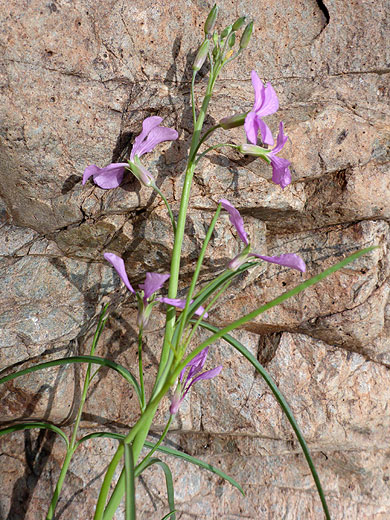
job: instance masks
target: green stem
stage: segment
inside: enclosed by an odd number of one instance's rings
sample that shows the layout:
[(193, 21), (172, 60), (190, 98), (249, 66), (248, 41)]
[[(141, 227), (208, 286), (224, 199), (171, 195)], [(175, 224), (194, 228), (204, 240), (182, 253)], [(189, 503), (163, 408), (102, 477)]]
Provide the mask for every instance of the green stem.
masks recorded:
[(136, 511), (135, 488), (134, 467), (134, 463), (132, 450), (130, 445), (126, 444), (124, 445), (125, 473), (125, 520), (136, 520)]
[(197, 72), (198, 71), (193, 71), (193, 73), (191, 85), (191, 101), (192, 107), (193, 121), (194, 127), (196, 124), (196, 114), (195, 99), (194, 94), (195, 80)]
[(207, 130), (200, 140), (199, 143), (199, 147), (201, 146), (216, 129), (220, 128), (220, 124), (218, 123)]
[(154, 184), (152, 184), (153, 189), (159, 194), (163, 201), (167, 209), (172, 225), (174, 233), (175, 235), (176, 231), (176, 224), (170, 205), (168, 201), (164, 195), (158, 187)]
[(236, 148), (237, 150), (238, 146), (236, 145), (235, 145), (228, 143), (219, 143), (219, 144), (212, 146), (207, 149), (198, 156), (196, 161), (195, 164), (196, 166), (202, 158), (208, 153), (213, 150), (223, 147), (227, 147)]
[(204, 241), (198, 258), (196, 267), (192, 278), (190, 287), (187, 295), (186, 304), (181, 315), (180, 320), (179, 329), (176, 341), (176, 348), (178, 347), (184, 328), (189, 308), (193, 293), (195, 289), (196, 285), (200, 272), (207, 247), (210, 240), (216, 224), (218, 218), (221, 210), (221, 204), (219, 204), (216, 211), (208, 230)]
[(145, 407), (145, 392), (144, 387), (143, 372), (142, 351), (142, 338), (143, 330), (141, 326), (138, 336), (138, 359), (139, 371), (139, 375), (141, 394), (141, 411), (142, 413)]
[[(183, 240), (188, 206), (189, 202), (191, 187), (195, 166), (194, 162), (199, 143), (201, 132), (205, 117), (211, 97), (214, 84), (216, 79), (216, 75), (210, 75), (205, 95), (194, 129), (184, 181), (174, 243), (171, 262), (170, 279), (168, 293), (168, 298), (176, 298), (178, 288), (178, 284), (180, 265), (182, 244)], [(174, 328), (176, 314), (175, 307), (170, 307), (167, 311), (164, 340), (154, 390), (160, 386), (160, 378), (167, 362)]]
[(159, 439), (150, 451), (141, 462), (141, 463), (137, 465), (135, 469), (141, 473), (143, 469), (155, 451), (158, 449), (165, 437), (168, 432), (170, 425), (174, 416), (170, 415), (169, 419)]

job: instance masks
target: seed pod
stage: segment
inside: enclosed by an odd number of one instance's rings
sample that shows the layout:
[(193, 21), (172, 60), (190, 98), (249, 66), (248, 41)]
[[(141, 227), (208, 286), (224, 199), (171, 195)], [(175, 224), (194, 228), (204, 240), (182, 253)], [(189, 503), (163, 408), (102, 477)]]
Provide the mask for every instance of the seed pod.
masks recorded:
[(234, 31), (236, 31), (240, 29), (244, 24), (246, 20), (246, 16), (242, 17), (241, 17), (233, 24), (232, 29)]
[(204, 27), (204, 31), (206, 36), (210, 34), (212, 32), (213, 28), (214, 27), (218, 12), (218, 6), (215, 4), (211, 10), (206, 20)]
[(199, 71), (203, 65), (207, 57), (210, 42), (207, 38), (202, 44), (199, 49), (195, 59), (192, 67), (193, 71)]
[(240, 41), (240, 50), (241, 50), (245, 49), (248, 45), (252, 34), (253, 28), (253, 21), (251, 21), (245, 28)]

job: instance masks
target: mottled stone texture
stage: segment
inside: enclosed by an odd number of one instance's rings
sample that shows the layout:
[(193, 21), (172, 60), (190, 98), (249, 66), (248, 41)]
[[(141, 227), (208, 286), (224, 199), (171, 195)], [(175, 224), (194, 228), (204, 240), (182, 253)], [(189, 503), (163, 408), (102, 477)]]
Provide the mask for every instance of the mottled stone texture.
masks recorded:
[[(221, 1), (220, 27), (245, 13), (256, 21), (253, 39), (247, 52), (223, 71), (206, 125), (234, 112), (249, 110), (252, 104), (251, 68), (275, 86), (282, 109), (267, 119), (274, 133), (282, 117), (290, 140), (283, 155), (292, 161), (293, 183), (283, 191), (271, 182), (269, 166), (225, 150), (211, 153), (196, 172), (183, 251), (182, 291), (186, 286), (217, 199), (224, 195), (242, 210), (254, 250), (267, 255), (298, 251), (308, 264), (307, 275), (263, 264), (231, 286), (210, 317), (214, 324), (225, 324), (360, 248), (373, 244), (380, 247), (313, 288), (262, 315), (236, 335), (264, 363), (286, 396), (307, 439), (319, 470), (334, 520), (390, 519), (390, 379), (389, 232), (390, 210), (390, 47), (390, 7), (387, 0), (264, 0)], [(103, 295), (113, 301), (110, 320), (98, 352), (136, 370), (135, 309), (109, 265), (101, 261), (104, 250), (123, 254), (133, 282), (142, 281), (144, 270), (167, 271), (173, 239), (164, 207), (154, 194), (129, 177), (119, 189), (105, 192), (89, 182), (83, 188), (80, 177), (87, 164), (102, 165), (125, 158), (145, 116), (158, 115), (179, 131), (179, 141), (162, 145), (146, 161), (177, 212), (191, 122), (189, 88), (191, 61), (202, 38), (202, 25), (212, 4), (210, 0), (139, 1), (93, 0), (0, 0), (1, 16), (0, 273), (0, 370), (87, 351)], [(208, 473), (171, 460), (176, 487), (178, 519), (319, 519), (323, 517), (313, 481), (290, 427), (260, 376), (228, 346), (220, 344), (210, 354), (209, 366), (224, 365), (220, 378), (196, 386), (175, 419), (168, 442), (221, 467), (243, 485), (246, 496)], [(43, 519), (64, 455), (63, 443), (51, 435), (31, 431), (1, 438), (0, 519)], [(69, 429), (79, 400), (83, 369), (71, 367), (42, 372), (10, 382), (0, 389), (0, 419), (4, 424), (23, 417), (48, 419)], [(74, 459), (58, 508), (57, 519), (91, 519), (102, 474), (115, 448), (115, 440), (88, 441)], [(82, 432), (103, 429), (123, 431), (137, 418), (137, 406), (127, 385), (105, 369), (95, 379), (82, 424)], [(160, 519), (168, 512), (162, 472), (157, 466), (145, 473), (137, 488), (140, 519)], [(202, 277), (206, 281), (241, 248), (225, 214), (221, 215)], [(162, 338), (163, 316), (156, 312), (151, 319), (145, 353), (147, 389), (152, 383)], [(214, 136), (238, 144), (243, 140), (242, 128)], [(169, 402), (163, 402), (152, 431), (164, 428)], [(197, 93), (205, 92), (205, 74), (198, 75)]]

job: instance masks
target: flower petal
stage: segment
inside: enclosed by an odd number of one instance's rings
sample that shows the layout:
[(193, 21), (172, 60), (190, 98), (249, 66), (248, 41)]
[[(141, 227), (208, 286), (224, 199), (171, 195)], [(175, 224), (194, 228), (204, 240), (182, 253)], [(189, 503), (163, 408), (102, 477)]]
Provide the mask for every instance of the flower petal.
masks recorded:
[(259, 129), (259, 119), (254, 111), (250, 111), (247, 115), (245, 119), (244, 127), (247, 137), (248, 141), (253, 144), (257, 144), (257, 137)]
[(140, 144), (135, 153), (139, 158), (144, 154), (151, 151), (160, 143), (166, 141), (170, 141), (178, 139), (178, 134), (176, 130), (170, 128), (164, 127), (154, 127), (150, 132), (144, 141)]
[(132, 149), (130, 159), (131, 161), (136, 154), (140, 157), (139, 150), (144, 140), (151, 131), (154, 128), (160, 125), (163, 120), (160, 116), (152, 116), (145, 119), (142, 124), (142, 131), (135, 139)]
[(125, 169), (129, 165), (126, 163), (113, 163), (103, 168), (100, 168), (95, 165), (88, 166), (85, 170), (83, 176), (83, 180), (82, 182), (84, 185), (88, 178), (92, 176), (95, 183), (100, 187), (104, 189), (109, 189), (117, 187), (120, 185), (123, 179)]
[(129, 281), (125, 268), (124, 262), (122, 258), (112, 253), (104, 253), (104, 258), (111, 263), (117, 272), (119, 276), (127, 288), (135, 295), (135, 291), (132, 287)]
[[(161, 303), (165, 303), (173, 306), (180, 309), (185, 309), (186, 299), (175, 299), (164, 297), (162, 297), (157, 300), (161, 302)], [(196, 310), (194, 314), (200, 316), (203, 314), (204, 310), (205, 310), (203, 306), (199, 306)], [(203, 317), (207, 318), (208, 317), (208, 313), (206, 312)], [(190, 303), (192, 304), (194, 300), (191, 300)]]
[(304, 272), (306, 271), (306, 267), (305, 263), (302, 258), (295, 254), (289, 253), (278, 256), (268, 256), (260, 255), (252, 253), (248, 256), (253, 256), (261, 259), (265, 261), (294, 269)]
[(271, 131), (267, 125), (262, 119), (258, 117), (258, 125), (260, 129), (262, 139), (263, 143), (267, 144), (272, 146), (274, 144), (274, 140)]
[(286, 159), (273, 155), (269, 154), (269, 158), (271, 159), (271, 163), (273, 171), (272, 180), (275, 183), (280, 185), (283, 189), (291, 183), (291, 173), (289, 168), (290, 162)]
[(277, 142), (276, 147), (272, 149), (270, 153), (275, 154), (282, 150), (288, 138), (284, 133), (284, 125), (282, 121), (281, 121), (279, 125), (279, 130), (277, 138)]
[(208, 355), (209, 347), (207, 347), (204, 349), (193, 358), (186, 366), (186, 367), (190, 367), (190, 369), (187, 377), (187, 381), (197, 374), (197, 373), (201, 371), (206, 361), (207, 355)]
[(270, 83), (267, 84), (263, 91), (263, 100), (262, 105), (255, 109), (256, 113), (259, 117), (263, 117), (274, 113), (278, 110), (279, 106), (277, 95), (274, 89)]
[(225, 199), (222, 199), (218, 201), (226, 211), (228, 211), (231, 224), (235, 227), (240, 238), (246, 246), (249, 243), (247, 233), (245, 232), (243, 220), (239, 212), (230, 202)]
[(212, 369), (204, 372), (193, 379), (187, 387), (184, 393), (183, 394), (182, 399), (184, 399), (189, 390), (193, 384), (200, 380), (204, 380), (211, 379), (219, 375), (223, 367), (222, 368), (222, 365)]
[(263, 83), (260, 79), (255, 70), (251, 70), (251, 77), (252, 85), (254, 89), (255, 99), (253, 109), (254, 112), (257, 112), (263, 104), (264, 100), (264, 87)]
[(147, 272), (145, 281), (143, 284), (139, 284), (139, 288), (144, 291), (144, 299), (145, 301), (152, 295), (162, 287), (165, 282), (171, 276), (168, 274), (161, 274), (153, 272), (153, 273)]

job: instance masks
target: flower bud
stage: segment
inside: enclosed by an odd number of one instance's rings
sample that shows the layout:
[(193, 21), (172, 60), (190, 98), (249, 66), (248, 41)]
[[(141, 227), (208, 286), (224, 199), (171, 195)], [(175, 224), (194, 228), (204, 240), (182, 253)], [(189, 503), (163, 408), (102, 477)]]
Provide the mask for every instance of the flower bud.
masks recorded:
[(207, 57), (210, 42), (209, 40), (205, 40), (200, 47), (197, 54), (192, 67), (193, 71), (199, 71), (203, 65)]
[(236, 38), (234, 31), (230, 36), (228, 42), (229, 47), (232, 48), (234, 46)]
[(224, 129), (226, 130), (244, 125), (245, 119), (247, 115), (247, 111), (246, 113), (237, 114), (227, 117), (224, 118), (219, 121), (219, 125)]
[(243, 154), (261, 158), (265, 160), (268, 164), (269, 163), (271, 162), (269, 158), (268, 157), (270, 150), (268, 150), (259, 146), (245, 143), (246, 144), (242, 144), (238, 147), (238, 151)]
[(206, 20), (204, 27), (204, 31), (206, 36), (210, 34), (212, 32), (213, 28), (214, 27), (218, 12), (218, 6), (215, 4), (211, 10)]
[(222, 40), (229, 34), (232, 29), (232, 26), (230, 25), (228, 26), (222, 31), (220, 37), (221, 35), (221, 40)]
[(253, 28), (253, 21), (251, 21), (245, 28), (240, 41), (240, 50), (241, 50), (245, 49), (248, 45), (252, 34)]
[(241, 17), (233, 24), (232, 29), (234, 31), (236, 31), (240, 29), (244, 24), (246, 20), (246, 16), (242, 17)]

